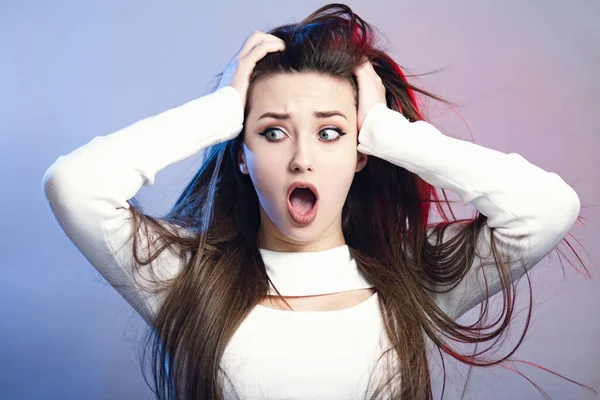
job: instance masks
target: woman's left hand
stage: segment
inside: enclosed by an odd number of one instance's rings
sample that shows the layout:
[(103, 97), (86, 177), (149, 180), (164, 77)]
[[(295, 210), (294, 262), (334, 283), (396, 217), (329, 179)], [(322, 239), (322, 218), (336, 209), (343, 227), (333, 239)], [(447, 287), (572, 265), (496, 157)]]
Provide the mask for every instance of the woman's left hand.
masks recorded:
[(376, 72), (371, 62), (368, 60), (354, 70), (354, 75), (356, 76), (358, 85), (358, 109), (357, 116), (358, 132), (360, 132), (362, 125), (367, 114), (372, 107), (379, 103), (386, 105), (386, 99), (385, 95), (386, 91), (381, 78)]

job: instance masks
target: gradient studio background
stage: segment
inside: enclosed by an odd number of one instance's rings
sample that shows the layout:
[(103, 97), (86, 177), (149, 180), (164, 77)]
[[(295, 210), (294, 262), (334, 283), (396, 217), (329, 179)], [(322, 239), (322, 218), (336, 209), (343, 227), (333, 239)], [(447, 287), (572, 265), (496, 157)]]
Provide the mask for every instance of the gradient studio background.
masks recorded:
[[(0, 175), (3, 228), (0, 243), (0, 316), (0, 399), (152, 399), (152, 395), (140, 373), (135, 349), (146, 327), (142, 320), (81, 256), (54, 221), (41, 189), (42, 175), (55, 159), (90, 141), (95, 136), (108, 134), (136, 121), (208, 93), (214, 78), (254, 29), (265, 31), (276, 25), (299, 20), (326, 3), (322, 1), (89, 1), (0, 2)], [(387, 36), (393, 58), (413, 72), (443, 71), (419, 78), (421, 85), (461, 105), (457, 111), (471, 128), (476, 143), (508, 153), (517, 152), (536, 165), (560, 174), (579, 194), (588, 226), (572, 231), (592, 257), (583, 259), (594, 272), (599, 270), (600, 216), (587, 207), (600, 205), (599, 167), (600, 135), (597, 118), (600, 107), (600, 3), (593, 1), (474, 1), (412, 0), (371, 2), (365, 0), (348, 2), (355, 11)], [(536, 308), (528, 338), (514, 357), (534, 362), (600, 390), (600, 280), (584, 280), (566, 263), (566, 281), (556, 255), (537, 266), (532, 273)], [(473, 370), (466, 399), (540, 399), (540, 393), (520, 376), (501, 368)], [(161, 171), (153, 187), (144, 187), (138, 197), (150, 213), (166, 212), (200, 161), (192, 158)], [(594, 399), (596, 395), (538, 369), (519, 364), (520, 369), (556, 399)], [(432, 103), (428, 113), (439, 129), (452, 136), (470, 140), (470, 132), (455, 112)], [(457, 398), (468, 370), (448, 359), (447, 399)], [(520, 308), (527, 306), (526, 280), (519, 285)], [(439, 376), (433, 371), (434, 393), (439, 399)], [(517, 324), (505, 349), (517, 339), (521, 325)], [(468, 313), (461, 320), (473, 321)]]

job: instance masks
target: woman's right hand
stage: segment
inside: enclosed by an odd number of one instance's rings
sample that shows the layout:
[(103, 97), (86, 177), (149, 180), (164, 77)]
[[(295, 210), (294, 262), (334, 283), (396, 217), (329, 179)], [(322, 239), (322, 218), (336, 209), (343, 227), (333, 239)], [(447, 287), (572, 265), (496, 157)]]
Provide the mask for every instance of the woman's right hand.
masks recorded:
[(242, 46), (240, 50), (228, 64), (223, 72), (218, 88), (229, 86), (234, 87), (240, 95), (244, 109), (246, 104), (246, 96), (249, 85), (250, 77), (257, 62), (270, 52), (281, 51), (285, 49), (285, 43), (278, 37), (255, 30)]

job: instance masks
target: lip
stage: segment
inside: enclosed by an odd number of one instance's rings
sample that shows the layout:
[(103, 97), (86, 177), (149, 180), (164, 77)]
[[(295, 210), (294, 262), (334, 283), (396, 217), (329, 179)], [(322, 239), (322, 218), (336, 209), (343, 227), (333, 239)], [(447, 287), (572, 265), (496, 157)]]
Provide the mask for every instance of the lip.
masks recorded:
[[(287, 193), (286, 202), (289, 214), (294, 222), (301, 225), (306, 225), (312, 222), (315, 218), (318, 210), (319, 202), (319, 195), (318, 191), (314, 185), (309, 182), (302, 182), (296, 181), (291, 184), (288, 189)], [(297, 188), (307, 188), (311, 190), (315, 196), (315, 203), (312, 209), (309, 213), (305, 214), (300, 214), (295, 211), (292, 206), (290, 200), (290, 194)]]

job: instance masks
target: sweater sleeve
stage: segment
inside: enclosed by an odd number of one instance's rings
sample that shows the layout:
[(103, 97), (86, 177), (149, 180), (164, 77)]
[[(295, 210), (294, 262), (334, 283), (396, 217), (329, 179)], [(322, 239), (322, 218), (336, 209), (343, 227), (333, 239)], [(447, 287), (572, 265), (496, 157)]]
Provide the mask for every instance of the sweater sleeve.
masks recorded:
[[(481, 231), (477, 243), (477, 256), (468, 273), (455, 288), (445, 293), (432, 293), (435, 302), (446, 314), (455, 319), (486, 299), (485, 280), (488, 285), (488, 298), (501, 291), (502, 286), (491, 248), (491, 228), (495, 229), (494, 235), (502, 256), (522, 256), (522, 263), (511, 264), (511, 282), (515, 281), (536, 264), (562, 241), (576, 221), (580, 208), (578, 194), (556, 173), (548, 172), (532, 164), (517, 153), (504, 153), (465, 141), (446, 136), (426, 121), (411, 122), (400, 113), (390, 109), (383, 104), (377, 104), (367, 114), (359, 135), (358, 150), (362, 153), (380, 158), (416, 174), (433, 186), (450, 190), (459, 196), (462, 205), (472, 204), (479, 212), (487, 217), (487, 223)], [(448, 240), (455, 230), (447, 228), (443, 241)]]
[[(104, 277), (147, 322), (151, 325), (158, 305), (155, 297), (136, 286), (132, 276), (132, 217), (127, 200), (135, 196), (141, 187), (153, 185), (157, 173), (168, 166), (196, 154), (204, 148), (236, 137), (243, 128), (243, 106), (238, 92), (230, 85), (216, 91), (154, 116), (142, 120), (109, 135), (95, 137), (88, 143), (68, 154), (60, 157), (48, 168), (43, 177), (42, 187), (52, 212), (60, 226), (71, 241), (100, 274)], [(166, 250), (153, 263), (160, 267), (153, 267), (159, 278), (171, 278), (180, 270), (179, 259), (173, 252)], [(138, 283), (146, 283), (145, 278), (151, 278), (147, 274), (138, 279)]]

